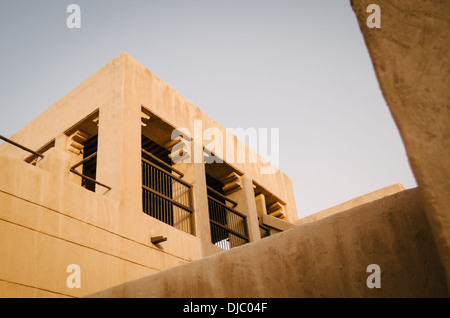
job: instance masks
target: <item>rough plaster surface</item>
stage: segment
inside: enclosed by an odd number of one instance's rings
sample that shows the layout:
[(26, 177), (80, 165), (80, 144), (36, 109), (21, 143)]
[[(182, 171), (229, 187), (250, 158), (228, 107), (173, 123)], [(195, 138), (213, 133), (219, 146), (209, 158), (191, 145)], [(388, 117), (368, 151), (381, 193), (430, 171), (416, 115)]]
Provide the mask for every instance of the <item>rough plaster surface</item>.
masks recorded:
[(366, 20), (369, 15), (365, 10), (372, 0), (356, 0), (351, 2), (371, 57), (381, 89), (404, 142), (410, 163), (419, 187), (428, 219), (446, 272), (447, 285), (450, 281), (450, 103), (450, 2), (446, 0), (412, 0), (406, 1), (376, 0), (381, 10), (381, 29), (371, 29), (366, 26)]
[[(190, 261), (201, 256), (197, 237), (185, 233), (170, 226), (161, 226), (156, 219), (150, 218), (140, 211), (122, 210), (118, 202), (89, 191), (66, 179), (63, 174), (55, 174), (56, 171), (66, 171), (64, 162), (58, 163), (59, 159), (66, 157), (54, 147), (36, 167), (0, 153), (0, 297), (78, 297)], [(68, 288), (66, 281), (69, 275), (66, 270), (69, 264), (78, 264), (81, 269), (81, 288)], [(156, 233), (171, 238), (163, 247), (154, 246), (148, 239)]]
[[(184, 265), (179, 266), (90, 295), (88, 297), (282, 297), (441, 297), (447, 295), (446, 285), (444, 275), (429, 227), (423, 211), (417, 189), (404, 191), (323, 219), (275, 235), (267, 238)], [(381, 289), (369, 289), (366, 284), (367, 277), (371, 274), (366, 271), (368, 264), (378, 264), (381, 269)]]

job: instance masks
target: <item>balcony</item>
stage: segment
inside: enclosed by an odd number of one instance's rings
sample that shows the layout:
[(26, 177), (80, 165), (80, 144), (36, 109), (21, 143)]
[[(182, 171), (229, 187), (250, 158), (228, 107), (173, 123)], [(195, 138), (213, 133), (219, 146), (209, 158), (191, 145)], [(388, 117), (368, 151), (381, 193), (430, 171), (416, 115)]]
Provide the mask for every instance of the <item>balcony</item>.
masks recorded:
[[(208, 186), (208, 201), (211, 235), (211, 240), (213, 244), (225, 250), (242, 245), (249, 242), (247, 223), (246, 216), (233, 208), (238, 204), (229, 199), (212, 188)], [(226, 202), (231, 203), (232, 207), (228, 206)]]
[[(150, 216), (187, 233), (194, 234), (192, 200), (192, 185), (181, 179), (183, 174), (174, 169), (169, 165), (150, 153), (143, 149), (142, 166), (142, 188), (143, 212)], [(175, 176), (173, 172), (177, 173), (180, 177)]]

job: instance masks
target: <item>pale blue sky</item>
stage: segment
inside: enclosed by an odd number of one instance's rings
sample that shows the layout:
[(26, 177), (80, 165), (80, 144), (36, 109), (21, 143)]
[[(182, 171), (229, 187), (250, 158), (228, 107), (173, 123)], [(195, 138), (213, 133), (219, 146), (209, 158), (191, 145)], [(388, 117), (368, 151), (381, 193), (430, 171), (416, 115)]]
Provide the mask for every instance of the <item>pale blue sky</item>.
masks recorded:
[[(121, 52), (127, 52), (223, 126), (228, 128), (280, 128), (280, 169), (292, 179), (299, 218), (394, 183), (401, 183), (408, 188), (416, 186), (398, 131), (383, 98), (360, 30), (348, 0), (163, 0), (129, 0), (49, 1), (0, 0), (0, 108), (0, 134), (9, 137)], [(68, 29), (66, 8), (71, 2), (81, 6), (81, 29)]]

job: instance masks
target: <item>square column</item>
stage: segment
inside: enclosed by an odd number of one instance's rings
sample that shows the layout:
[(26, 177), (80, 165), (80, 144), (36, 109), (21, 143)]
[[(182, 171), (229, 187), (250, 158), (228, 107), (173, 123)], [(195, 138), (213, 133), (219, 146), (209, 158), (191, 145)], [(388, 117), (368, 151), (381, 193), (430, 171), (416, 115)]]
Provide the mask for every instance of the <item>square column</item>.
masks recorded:
[[(252, 180), (244, 175), (239, 177), (236, 173), (233, 173), (233, 177), (230, 178), (228, 183), (225, 185), (224, 190), (227, 197), (237, 203), (236, 209), (240, 212), (246, 215), (247, 225), (249, 240), (251, 242), (261, 239), (259, 228), (258, 214), (254, 195), (253, 184)], [(227, 193), (227, 189), (231, 190)]]

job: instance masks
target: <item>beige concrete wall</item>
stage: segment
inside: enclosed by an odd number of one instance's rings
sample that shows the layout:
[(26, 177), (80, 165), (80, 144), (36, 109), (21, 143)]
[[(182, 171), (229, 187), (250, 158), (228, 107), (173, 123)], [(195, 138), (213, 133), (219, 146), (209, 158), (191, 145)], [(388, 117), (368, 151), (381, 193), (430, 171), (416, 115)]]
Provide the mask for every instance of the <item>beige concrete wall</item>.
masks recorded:
[[(88, 297), (255, 297), (261, 298), (268, 297), (442, 297), (447, 295), (445, 277), (428, 223), (425, 216), (417, 188), (401, 192), (323, 219), (285, 231), (274, 236), (155, 274), (119, 285)], [(381, 288), (367, 288), (366, 281), (370, 274), (366, 271), (369, 264), (378, 264), (381, 270)]]
[(297, 220), (293, 224), (300, 225), (315, 221), (346, 210), (364, 204), (377, 200), (389, 195), (405, 190), (404, 186), (400, 184), (394, 184), (361, 196), (355, 198), (340, 204)]
[(371, 29), (367, 27), (366, 20), (369, 14), (365, 8), (374, 1), (368, 0), (354, 0), (352, 4), (372, 60), (381, 89), (403, 140), (410, 163), (420, 189), (426, 211), (447, 275), (447, 283), (450, 283), (450, 110), (450, 26), (450, 1), (422, 0), (400, 1), (382, 0), (376, 1), (381, 10), (381, 29)]
[[(78, 297), (119, 283), (163, 270), (196, 259), (200, 258), (199, 239), (140, 213), (130, 213), (121, 209), (119, 202), (89, 191), (69, 181), (59, 174), (52, 173), (38, 166), (34, 167), (22, 161), (0, 154), (0, 203), (0, 297)], [(69, 264), (78, 264), (81, 269), (81, 289), (69, 289), (65, 283), (69, 275), (66, 271)], [(171, 238), (158, 247), (150, 243), (150, 236), (162, 235)], [(50, 159), (53, 154), (49, 154), (46, 159)]]

